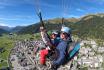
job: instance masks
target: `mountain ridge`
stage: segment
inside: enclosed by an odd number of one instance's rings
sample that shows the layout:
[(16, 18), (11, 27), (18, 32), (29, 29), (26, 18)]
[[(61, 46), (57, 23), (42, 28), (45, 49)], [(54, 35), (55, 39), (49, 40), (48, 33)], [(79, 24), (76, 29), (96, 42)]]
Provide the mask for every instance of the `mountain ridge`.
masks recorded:
[[(78, 35), (82, 38), (85, 37), (89, 37), (87, 36), (94, 38), (94, 37), (99, 38), (104, 38), (103, 35), (104, 37), (104, 28), (103, 30), (104, 26), (104, 14), (89, 14), (91, 15), (87, 15), (80, 18), (73, 18), (69, 19), (69, 18), (64, 19), (64, 23), (66, 27), (67, 26), (71, 28), (72, 28), (73, 31), (75, 30), (76, 32), (72, 32)], [(56, 18), (54, 19), (44, 20), (45, 24), (45, 26), (47, 29), (48, 30), (54, 30), (52, 29), (56, 30), (60, 30), (62, 25), (62, 18)], [(39, 32), (40, 23), (36, 24), (35, 24), (28, 26), (21, 31), (21, 30), (17, 33), (21, 34), (30, 33), (31, 34)], [(71, 21), (72, 20), (74, 21)]]

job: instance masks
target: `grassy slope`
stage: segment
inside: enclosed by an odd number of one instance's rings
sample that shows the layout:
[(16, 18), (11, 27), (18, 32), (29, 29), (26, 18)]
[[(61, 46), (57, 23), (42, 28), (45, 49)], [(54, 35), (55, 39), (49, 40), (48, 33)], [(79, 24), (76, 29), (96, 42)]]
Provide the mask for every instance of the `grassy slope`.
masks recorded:
[(4, 37), (0, 37), (0, 48), (4, 48), (4, 52), (2, 53), (0, 53), (0, 59), (3, 59), (3, 62), (0, 63), (0, 68), (3, 67), (4, 67), (8, 66), (7, 62), (8, 56), (12, 47), (13, 47), (13, 40), (12, 40), (7, 36), (2, 36)]
[[(7, 67), (8, 65), (8, 63), (7, 62), (10, 51), (14, 46), (14, 42), (18, 40), (21, 40), (28, 39), (32, 38), (32, 35), (27, 34), (25, 35), (14, 35), (11, 40), (10, 36), (9, 38), (9, 35), (4, 35), (1, 37), (0, 38), (0, 48), (3, 48), (4, 46), (4, 52), (2, 53), (0, 53), (0, 60), (4, 59), (3, 60), (3, 62), (0, 62), (0, 69), (3, 67)], [(34, 35), (34, 37), (35, 37), (35, 36)]]

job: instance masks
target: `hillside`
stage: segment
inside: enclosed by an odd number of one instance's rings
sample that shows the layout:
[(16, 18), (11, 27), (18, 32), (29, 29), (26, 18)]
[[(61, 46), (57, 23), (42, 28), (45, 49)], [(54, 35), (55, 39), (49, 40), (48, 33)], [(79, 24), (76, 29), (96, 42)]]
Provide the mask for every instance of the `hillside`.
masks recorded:
[(104, 15), (99, 15), (95, 14), (97, 15), (90, 15), (83, 17), (80, 21), (76, 22), (76, 24), (71, 27), (76, 28), (77, 28), (77, 29), (79, 32), (79, 36), (82, 37), (86, 37), (97, 38), (104, 39), (104, 32), (103, 34), (104, 28)]
[(17, 33), (19, 31), (26, 26), (17, 26), (13, 28), (9, 31)]
[(0, 28), (0, 35), (1, 35), (5, 33), (9, 33), (9, 31), (4, 30)]
[[(47, 21), (45, 19), (44, 24), (45, 24), (45, 26), (47, 28), (47, 30), (53, 30), (54, 29), (54, 30), (60, 30), (61, 29), (62, 23), (61, 22), (62, 22), (62, 19), (61, 18), (51, 19)], [(33, 34), (33, 33), (37, 33), (40, 32), (39, 29), (41, 24), (40, 23), (36, 23), (37, 24), (29, 25), (29, 26), (23, 28), (23, 29), (21, 29), (20, 31), (18, 31), (18, 34)], [(67, 19), (64, 20), (64, 23), (65, 25), (69, 25), (68, 23), (71, 23), (71, 22), (69, 22)], [(73, 22), (72, 22), (73, 23)]]
[(1, 26), (0, 24), (0, 29), (7, 30), (5, 31), (10, 31), (12, 29), (10, 27), (6, 26)]
[(31, 34), (39, 32), (39, 26), (41, 25), (37, 24), (32, 24), (34, 25), (30, 25), (21, 29), (21, 30), (16, 33), (20, 34)]
[[(70, 27), (70, 29), (71, 27), (73, 31), (72, 32), (73, 34), (77, 34), (78, 36), (82, 38), (86, 37), (97, 38), (103, 39), (104, 37), (104, 32), (103, 34), (104, 30), (103, 27), (104, 29), (104, 14), (89, 14), (91, 15), (87, 15), (82, 17), (78, 19), (74, 18), (65, 19), (64, 22), (65, 25)], [(56, 29), (60, 30), (61, 26), (62, 19), (60, 18), (57, 18), (53, 19), (49, 19), (48, 21), (44, 21), (45, 23), (45, 27), (46, 25), (47, 30), (58, 30)], [(17, 33), (21, 34), (29, 34), (27, 33), (31, 34), (39, 32), (40, 23), (36, 23), (38, 24), (35, 24), (28, 26), (24, 28)]]

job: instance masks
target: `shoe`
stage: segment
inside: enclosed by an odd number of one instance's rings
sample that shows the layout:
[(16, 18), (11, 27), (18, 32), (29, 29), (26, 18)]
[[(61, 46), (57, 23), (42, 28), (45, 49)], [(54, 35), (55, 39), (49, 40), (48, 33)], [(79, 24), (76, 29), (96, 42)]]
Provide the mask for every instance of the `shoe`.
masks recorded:
[(50, 70), (57, 70), (57, 65), (51, 65), (51, 66)]
[(46, 67), (46, 64), (41, 64), (39, 65), (42, 69), (42, 67)]

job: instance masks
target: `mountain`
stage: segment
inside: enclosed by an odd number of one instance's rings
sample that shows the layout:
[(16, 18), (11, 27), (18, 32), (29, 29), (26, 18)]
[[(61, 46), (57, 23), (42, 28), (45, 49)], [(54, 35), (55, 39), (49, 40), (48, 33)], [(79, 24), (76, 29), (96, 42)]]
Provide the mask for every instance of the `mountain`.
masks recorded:
[[(44, 20), (45, 28), (46, 26), (47, 30), (54, 30), (52, 29), (56, 30), (60, 30), (62, 25), (61, 21), (62, 23), (62, 19), (60, 18), (56, 18), (54, 19), (50, 19), (47, 21), (48, 20)], [(19, 31), (18, 30), (18, 34), (31, 34), (40, 32), (39, 27), (40, 29), (41, 24), (39, 23), (35, 23), (37, 24), (30, 25), (26, 27), (25, 27)], [(69, 25), (66, 23), (70, 23), (73, 22), (71, 23), (75, 22), (76, 21), (76, 18), (75, 21), (74, 20), (73, 18), (73, 21), (70, 21), (69, 19), (64, 19), (64, 24), (67, 25)], [(72, 20), (72, 18), (71, 19)]]
[(79, 36), (82, 37), (87, 37), (96, 38), (100, 39), (98, 38), (103, 39), (104, 39), (104, 14), (99, 14), (101, 15), (97, 14), (93, 14), (95, 15), (89, 15), (82, 17), (80, 21), (76, 22), (78, 24), (74, 25), (73, 24), (73, 28), (76, 28), (79, 32)]
[(10, 31), (12, 29), (10, 27), (6, 26), (1, 26), (0, 24), (0, 29), (7, 30), (5, 31)]
[(9, 31), (17, 33), (19, 31), (26, 26), (17, 26), (15, 27), (14, 27)]
[(0, 26), (0, 30), (1, 29), (11, 32), (14, 32), (15, 33), (19, 31), (26, 26), (20, 26), (12, 27), (4, 26)]
[[(64, 19), (64, 24), (69, 27), (72, 28), (73, 31), (72, 32), (73, 34), (77, 34), (79, 37), (84, 38), (89, 37), (93, 38), (104, 39), (104, 14), (103, 13), (99, 13), (97, 14), (91, 14), (78, 18), (70, 18)], [(46, 21), (47, 20), (44, 21), (45, 25), (45, 26), (47, 29), (48, 30), (60, 30), (61, 29), (61, 25), (63, 24), (61, 24), (62, 20), (61, 18), (57, 18), (53, 19), (50, 19)], [(40, 23), (36, 23), (38, 24), (35, 24), (25, 27), (18, 32), (20, 34), (27, 34), (27, 33), (31, 34), (39, 32)]]
[[(18, 30), (18, 34), (31, 34), (40, 32), (39, 27), (40, 29), (41, 24), (39, 23), (31, 25), (30, 25), (26, 27), (25, 27), (19, 31)], [(61, 26), (58, 22), (58, 24), (55, 24), (48, 22), (44, 24), (46, 25), (44, 26), (48, 29), (46, 30), (54, 30), (52, 29), (56, 30), (58, 30), (62, 27)]]
[(9, 33), (9, 31), (4, 30), (0, 28), (0, 36), (5, 33)]
[(40, 23), (39, 25), (38, 23), (36, 24), (30, 25), (23, 28), (19, 31), (16, 33), (21, 34), (31, 34), (39, 32)]
[[(55, 24), (63, 23), (62, 22), (62, 18), (56, 18), (54, 19), (49, 19), (48, 22)], [(74, 23), (80, 20), (80, 19), (72, 17), (73, 18), (69, 18), (65, 19), (64, 20), (65, 23), (69, 22), (73, 22)]]

